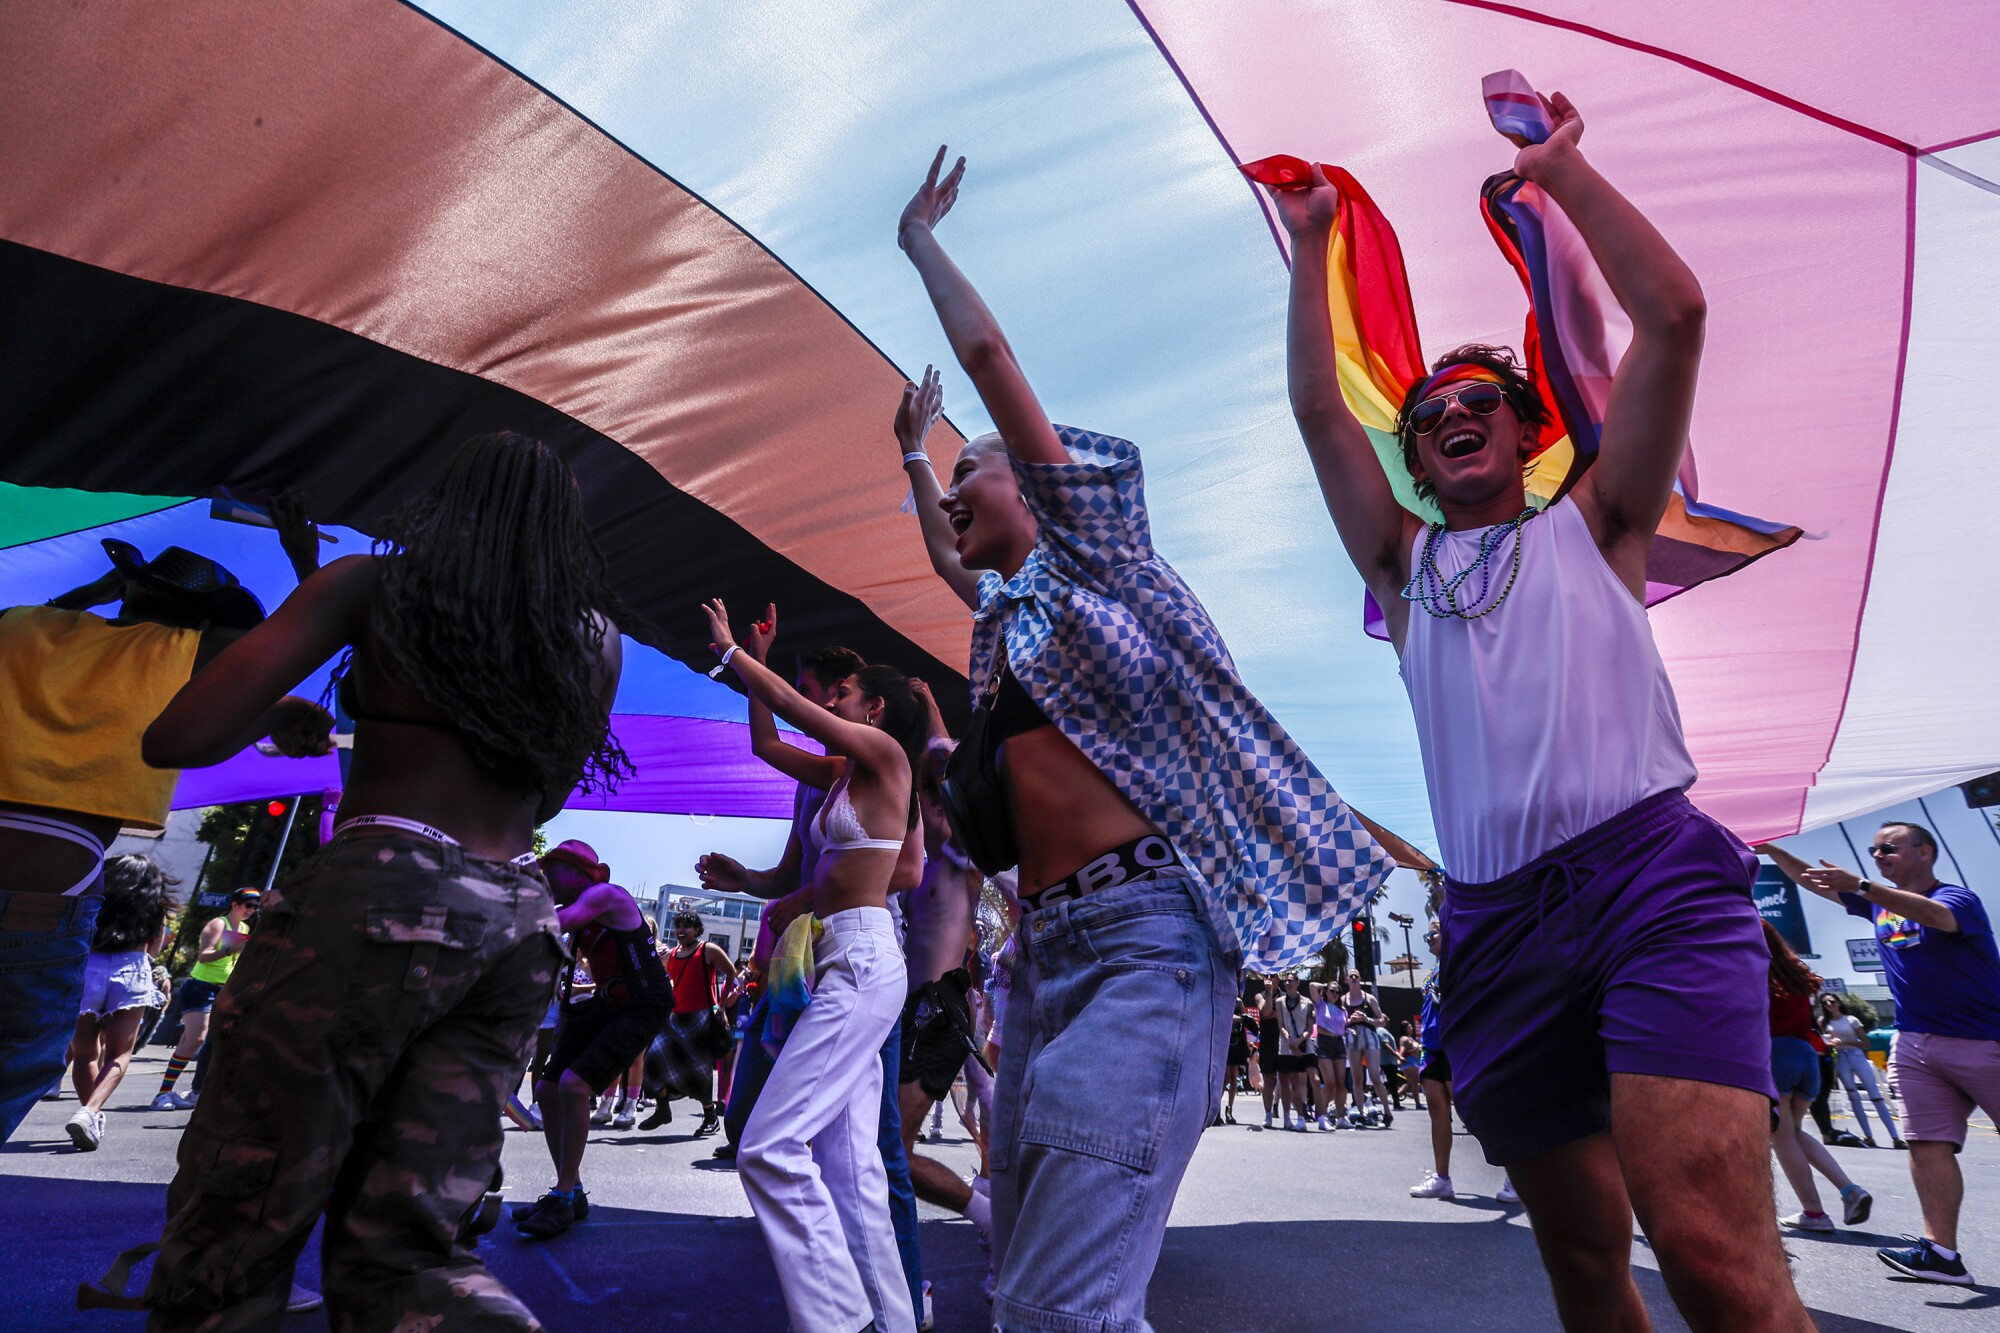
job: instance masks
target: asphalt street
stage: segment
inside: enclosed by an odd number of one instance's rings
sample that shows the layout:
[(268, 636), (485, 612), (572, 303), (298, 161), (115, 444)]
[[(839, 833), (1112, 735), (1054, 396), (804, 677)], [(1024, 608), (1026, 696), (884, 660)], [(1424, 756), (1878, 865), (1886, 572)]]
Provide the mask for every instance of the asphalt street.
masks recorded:
[[(1183, 1184), (1150, 1296), (1149, 1317), (1160, 1333), (1311, 1333), (1318, 1330), (1510, 1330), (1555, 1328), (1555, 1318), (1524, 1214), (1491, 1198), (1502, 1178), (1459, 1136), (1453, 1172), (1461, 1196), (1453, 1202), (1411, 1200), (1406, 1193), (1430, 1163), (1426, 1119), (1412, 1112), (1387, 1130), (1305, 1135), (1263, 1130), (1247, 1096), (1238, 1103), (1245, 1124), (1209, 1130)], [(607, 1329), (782, 1330), (787, 1326), (769, 1261), (733, 1170), (709, 1157), (712, 1141), (692, 1140), (693, 1116), (651, 1133), (598, 1130), (583, 1165), (592, 1217), (554, 1242), (524, 1242), (506, 1222), (480, 1246), (488, 1265), (530, 1304), (553, 1333), (604, 1333)], [(112, 1105), (102, 1148), (77, 1154), (60, 1127), (76, 1106), (72, 1095), (38, 1105), (0, 1156), (0, 1329), (118, 1332), (144, 1326), (137, 1313), (75, 1313), (76, 1285), (98, 1275), (119, 1249), (156, 1237), (177, 1142), (189, 1114), (146, 1111), (162, 1065), (156, 1049), (142, 1054)], [(1993, 1329), (2000, 1304), (2000, 1139), (1983, 1119), (1962, 1159), (1968, 1188), (1960, 1245), (1981, 1286), (1963, 1290), (1894, 1278), (1871, 1251), (1921, 1227), (1903, 1153), (1838, 1149), (1840, 1161), (1877, 1199), (1865, 1228), (1790, 1239), (1799, 1290), (1824, 1330)], [(953, 1333), (985, 1328), (984, 1258), (971, 1225), (927, 1207), (923, 1235), (925, 1269), (936, 1290), (937, 1328)], [(531, 1199), (552, 1178), (540, 1136), (509, 1129), (505, 1159), (509, 1200)], [(1643, 1238), (1634, 1245), (1640, 1284), (1660, 1329), (1682, 1329)], [(977, 1158), (950, 1116), (945, 1141), (925, 1150), (968, 1172)], [(326, 1327), (323, 1313), (289, 1317), (287, 1329)], [(317, 1286), (317, 1247), (301, 1262), (300, 1280)], [(1797, 1207), (1785, 1190), (1781, 1212)]]

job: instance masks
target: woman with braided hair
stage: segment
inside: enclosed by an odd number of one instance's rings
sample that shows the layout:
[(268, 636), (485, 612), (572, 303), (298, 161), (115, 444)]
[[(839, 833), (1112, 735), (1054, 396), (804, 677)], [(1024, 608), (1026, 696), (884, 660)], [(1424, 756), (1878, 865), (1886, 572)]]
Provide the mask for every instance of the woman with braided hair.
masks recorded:
[(255, 1324), (282, 1314), (295, 1260), (323, 1210), (326, 1301), (336, 1326), (384, 1328), (421, 1322), (534, 1329), (534, 1316), (483, 1267), (460, 1234), (499, 1166), (501, 1107), (518, 1083), (562, 958), (555, 904), (531, 850), (534, 828), (561, 809), (572, 788), (603, 789), (630, 769), (607, 724), (621, 666), (618, 620), (627, 620), (585, 522), (577, 481), (561, 458), (541, 442), (509, 432), (468, 440), (433, 486), (393, 517), (374, 554), (338, 560), (312, 574), (275, 613), (182, 689), (145, 735), (146, 760), (163, 767), (218, 764), (253, 739), (255, 715), (344, 648), (338, 688), (358, 727), (339, 825), (327, 845), (267, 903), (214, 1019), (215, 1071), (186, 1131), (159, 1259), (145, 1297), (155, 1328)]

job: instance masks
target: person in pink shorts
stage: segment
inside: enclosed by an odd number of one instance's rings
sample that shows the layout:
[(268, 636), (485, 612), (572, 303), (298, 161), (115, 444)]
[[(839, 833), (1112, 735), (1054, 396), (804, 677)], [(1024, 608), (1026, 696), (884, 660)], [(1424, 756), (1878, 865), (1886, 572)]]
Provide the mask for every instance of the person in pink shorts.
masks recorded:
[(2000, 954), (1985, 906), (1971, 889), (1941, 881), (1934, 875), (1938, 844), (1927, 828), (1894, 821), (1882, 826), (1868, 850), (1884, 883), (1866, 880), (1823, 861), (1817, 869), (1778, 848), (1762, 848), (1795, 880), (1871, 923), (1897, 1012), (1891, 1072), (1904, 1107), (1904, 1135), (1911, 1148), (1911, 1168), (1926, 1228), (1914, 1246), (1880, 1248), (1878, 1258), (1903, 1276), (1958, 1286), (1974, 1282), (1957, 1250), (1957, 1224), (1965, 1187), (1957, 1160), (1974, 1105), (2000, 1121)]

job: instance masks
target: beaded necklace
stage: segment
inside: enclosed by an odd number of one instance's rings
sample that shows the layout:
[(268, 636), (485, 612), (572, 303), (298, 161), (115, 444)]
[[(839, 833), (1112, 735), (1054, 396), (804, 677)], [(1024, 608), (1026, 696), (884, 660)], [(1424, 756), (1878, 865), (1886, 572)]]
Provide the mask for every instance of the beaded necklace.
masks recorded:
[[(1521, 560), (1520, 529), (1540, 511), (1529, 507), (1511, 521), (1488, 528), (1481, 539), (1478, 556), (1465, 568), (1447, 580), (1436, 565), (1436, 552), (1446, 530), (1444, 523), (1430, 523), (1418, 566), (1400, 595), (1407, 601), (1415, 602), (1434, 618), (1478, 619), (1493, 612), (1506, 600), (1517, 579)], [(1492, 558), (1510, 533), (1515, 535), (1509, 577), (1494, 599), (1475, 612), (1471, 608), (1485, 603), (1491, 588)], [(1458, 594), (1475, 572), (1479, 574), (1478, 592), (1461, 604)]]

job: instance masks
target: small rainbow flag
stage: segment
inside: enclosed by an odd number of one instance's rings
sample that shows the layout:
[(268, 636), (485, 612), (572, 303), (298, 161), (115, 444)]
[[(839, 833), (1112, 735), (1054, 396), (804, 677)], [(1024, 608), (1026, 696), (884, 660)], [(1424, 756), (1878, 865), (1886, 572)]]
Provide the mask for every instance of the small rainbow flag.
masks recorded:
[[(1509, 172), (1488, 179), (1481, 191), (1481, 211), (1502, 253), (1521, 279), (1530, 301), (1521, 351), (1531, 377), (1555, 412), (1535, 452), (1527, 486), (1530, 502), (1545, 507), (1569, 490), (1595, 460), (1613, 373), (1630, 342), (1630, 325), (1572, 223), (1538, 188)], [(1344, 169), (1322, 164), (1321, 170), (1341, 195), (1330, 242), (1328, 296), (1342, 396), (1372, 442), (1399, 502), (1426, 522), (1442, 521), (1441, 511), (1415, 493), (1394, 428), (1397, 411), (1410, 386), (1427, 373), (1403, 260), (1393, 228), (1357, 180)], [(1797, 541), (1801, 530), (1698, 502), (1691, 445), (1649, 554), (1647, 601), (1650, 606)], [(1487, 75), (1482, 92), (1494, 127), (1517, 143), (1542, 142), (1552, 128), (1537, 94), (1517, 71)], [(1241, 167), (1251, 180), (1280, 189), (1303, 187), (1312, 167), (1298, 157), (1280, 154)], [(1370, 597), (1364, 621), (1368, 634), (1386, 639), (1382, 613)]]

